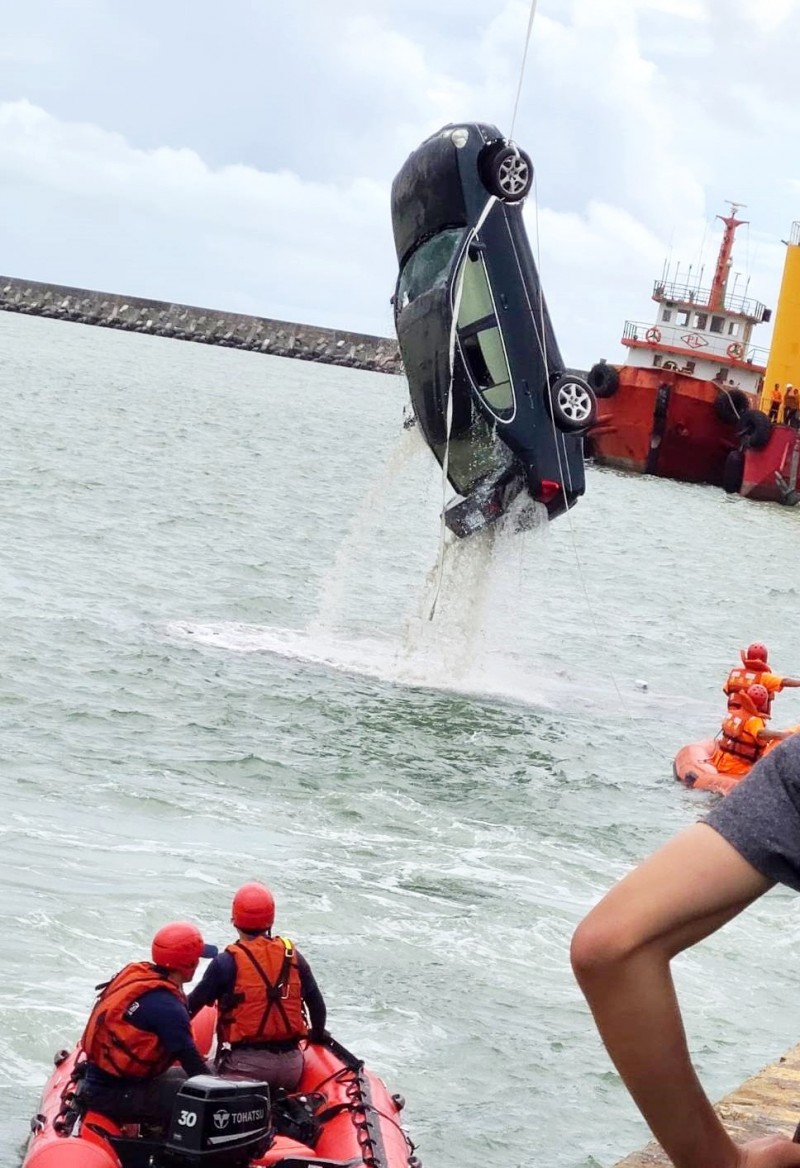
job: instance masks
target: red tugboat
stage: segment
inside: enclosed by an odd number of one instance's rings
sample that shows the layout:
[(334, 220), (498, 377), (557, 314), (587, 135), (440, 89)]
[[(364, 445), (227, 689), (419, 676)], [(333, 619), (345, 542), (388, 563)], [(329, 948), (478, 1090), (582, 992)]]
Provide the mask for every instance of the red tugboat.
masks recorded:
[(628, 359), (621, 367), (600, 362), (589, 372), (589, 381), (601, 403), (601, 415), (590, 436), (589, 449), (598, 464), (681, 481), (718, 485), (737, 492), (742, 484), (742, 452), (745, 447), (754, 451), (765, 448), (773, 429), (766, 414), (756, 408), (763, 385), (767, 351), (750, 344), (754, 326), (771, 318), (771, 309), (728, 290), (735, 230), (745, 222), (735, 217), (740, 206), (733, 204), (730, 216), (718, 216), (725, 228), (710, 288), (702, 288), (703, 269), (696, 282), (691, 282), (691, 267), (685, 280), (667, 280), (668, 273), (654, 285), (653, 298), (659, 308), (653, 324), (626, 321), (622, 341), (628, 349)]

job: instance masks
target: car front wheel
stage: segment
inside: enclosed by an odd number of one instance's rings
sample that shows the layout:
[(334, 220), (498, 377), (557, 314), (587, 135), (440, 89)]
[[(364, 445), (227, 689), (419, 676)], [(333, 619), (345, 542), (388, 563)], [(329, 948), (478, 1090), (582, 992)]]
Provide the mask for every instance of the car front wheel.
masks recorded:
[(570, 374), (560, 374), (553, 382), (549, 391), (550, 412), (557, 427), (566, 432), (577, 433), (588, 429), (597, 421), (597, 402), (594, 392), (583, 378)]
[(524, 199), (530, 191), (533, 180), (533, 165), (529, 156), (513, 146), (501, 145), (488, 150), (480, 162), (481, 178), (489, 192), (503, 202), (518, 202)]

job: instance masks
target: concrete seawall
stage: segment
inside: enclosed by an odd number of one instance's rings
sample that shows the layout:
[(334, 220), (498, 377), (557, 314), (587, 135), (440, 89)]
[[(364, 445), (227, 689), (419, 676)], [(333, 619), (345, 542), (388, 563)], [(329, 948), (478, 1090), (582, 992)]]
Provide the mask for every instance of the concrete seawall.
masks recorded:
[(191, 341), (393, 374), (402, 373), (402, 364), (396, 340), (209, 309), (0, 276), (0, 310)]
[[(776, 1062), (765, 1067), (718, 1103), (715, 1108), (724, 1125), (734, 1140), (741, 1142), (769, 1135), (783, 1135), (791, 1137), (800, 1118), (800, 1044), (790, 1050)], [(651, 1143), (615, 1164), (615, 1168), (670, 1168), (670, 1162), (658, 1144)]]

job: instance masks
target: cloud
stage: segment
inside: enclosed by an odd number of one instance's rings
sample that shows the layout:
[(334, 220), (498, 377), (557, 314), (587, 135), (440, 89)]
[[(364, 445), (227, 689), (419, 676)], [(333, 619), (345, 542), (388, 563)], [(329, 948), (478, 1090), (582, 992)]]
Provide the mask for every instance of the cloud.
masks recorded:
[[(349, 0), (345, 7), (315, 0), (294, 7), (260, 0), (229, 0), (223, 21), (211, 0), (196, 0), (191, 22), (175, 7), (149, 0), (123, 11), (111, 0), (77, 0), (64, 15), (46, 0), (31, 0), (6, 14), (0, 80), (0, 204), (4, 267), (11, 273), (385, 333), (392, 329), (388, 298), (396, 276), (388, 206), (391, 180), (410, 150), (446, 121), (489, 120), (508, 133), (514, 113), (530, 3), (510, 0), (488, 7), (477, 0)], [(533, 156), (537, 172), (539, 247), (544, 285), (565, 354), (573, 365), (618, 356), (623, 319), (651, 317), (650, 290), (667, 254), (696, 266), (712, 263), (718, 235), (714, 217), (729, 198), (741, 199), (753, 224), (740, 232), (735, 261), (753, 296), (774, 303), (782, 261), (781, 239), (798, 213), (796, 201), (794, 47), (800, 34), (799, 0), (660, 0), (539, 0), (514, 126), (515, 139)], [(531, 201), (527, 223), (538, 219)]]
[[(265, 173), (246, 166), (210, 167), (193, 151), (162, 148), (149, 151), (132, 148), (122, 137), (91, 125), (63, 123), (25, 101), (0, 105), (0, 197), (5, 273), (254, 312), (317, 323), (386, 333), (391, 325), (388, 302), (394, 278), (391, 240), (386, 231), (386, 190), (368, 179), (356, 178), (346, 185), (303, 181), (290, 172)], [(379, 293), (369, 274), (382, 252), (384, 284)]]

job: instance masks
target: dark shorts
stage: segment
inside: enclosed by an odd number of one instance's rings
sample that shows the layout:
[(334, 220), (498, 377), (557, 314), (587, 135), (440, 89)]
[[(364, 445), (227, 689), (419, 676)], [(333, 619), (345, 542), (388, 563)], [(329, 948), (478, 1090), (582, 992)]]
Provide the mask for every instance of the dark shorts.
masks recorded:
[(800, 891), (800, 734), (795, 734), (777, 745), (769, 754), (755, 765), (748, 776), (720, 801), (704, 821), (722, 835), (756, 870), (769, 879)]

